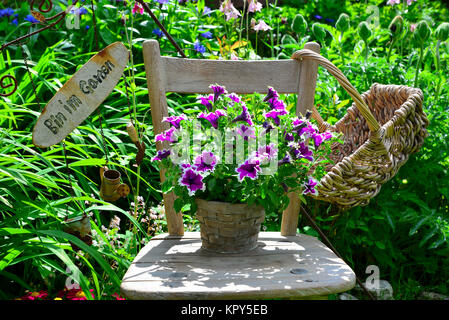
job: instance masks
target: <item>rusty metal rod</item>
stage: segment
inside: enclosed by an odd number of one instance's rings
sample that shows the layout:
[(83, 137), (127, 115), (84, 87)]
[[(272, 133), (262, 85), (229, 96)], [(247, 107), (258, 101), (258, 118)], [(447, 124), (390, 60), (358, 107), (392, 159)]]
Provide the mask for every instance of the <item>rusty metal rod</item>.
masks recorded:
[(0, 47), (0, 51), (2, 51), (7, 47), (20, 42), (23, 40), (28, 38), (43, 31), (51, 28), (61, 22), (63, 18), (67, 15), (68, 9), (72, 8), (73, 6), (77, 4), (78, 0), (74, 0), (73, 4), (64, 11), (61, 12), (49, 18), (44, 19), (47, 21), (52, 20), (58, 17), (59, 17), (59, 19), (52, 23), (40, 29), (25, 35), (5, 44), (4, 44)]
[[(324, 233), (314, 221), (313, 219), (303, 207), (301, 205), (301, 209), (304, 214), (312, 225), (314, 229), (318, 232), (323, 239), (326, 244), (340, 259), (344, 261), (344, 260), (329, 240)], [(360, 279), (356, 276), (356, 280), (365, 293), (369, 296), (371, 300), (377, 300), (367, 289), (363, 284)]]
[(146, 3), (142, 0), (135, 0), (140, 3), (144, 9), (150, 16), (166, 36), (167, 38), (172, 44), (183, 58), (187, 58), (183, 51), (176, 42), (171, 35), (170, 35), (162, 24), (153, 13)]

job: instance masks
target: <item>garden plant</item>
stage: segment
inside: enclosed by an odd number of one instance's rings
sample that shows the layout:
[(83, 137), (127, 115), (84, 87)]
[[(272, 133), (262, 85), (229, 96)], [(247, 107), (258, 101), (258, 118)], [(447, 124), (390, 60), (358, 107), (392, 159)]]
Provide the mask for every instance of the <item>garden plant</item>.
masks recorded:
[[(157, 152), (155, 141), (171, 139), (171, 132), (154, 137), (142, 51), (143, 40), (158, 39), (163, 56), (204, 59), (247, 60), (289, 59), (310, 40), (321, 44), (321, 54), (336, 65), (360, 93), (368, 91), (373, 83), (403, 85), (421, 89), (424, 97), (423, 107), (429, 121), (428, 134), (420, 151), (413, 154), (397, 173), (366, 206), (358, 206), (349, 210), (304, 195), (302, 204), (348, 264), (362, 280), (368, 278), (372, 266), (378, 267), (380, 279), (390, 282), (394, 299), (420, 299), (440, 294), (449, 296), (449, 85), (449, 7), (445, 1), (401, 0), (332, 1), (328, 0), (223, 1), (193, 0), (52, 0), (40, 7), (41, 1), (10, 1), (2, 1), (0, 9), (0, 286), (0, 299), (45, 300), (120, 300), (120, 281), (137, 254), (154, 236), (167, 231), (162, 193), (174, 190), (179, 196), (175, 209), (182, 211), (185, 231), (200, 231), (194, 197), (232, 202), (246, 201), (266, 206), (262, 230), (279, 232), (282, 210), (286, 204), (287, 187), (313, 192), (313, 184), (322, 177), (330, 143), (339, 143), (338, 136), (317, 133), (314, 120), (295, 117), (297, 94), (278, 95), (273, 87), (262, 93), (238, 97), (213, 83), (210, 94), (198, 96), (167, 93), (167, 100), (172, 132), (177, 126), (194, 130), (194, 122), (206, 129), (231, 129), (260, 136), (270, 127), (278, 127), (278, 146), (272, 150), (268, 139), (264, 150), (255, 150), (256, 161), (275, 156), (280, 169), (275, 175), (259, 175), (259, 169), (248, 153), (241, 163), (226, 167), (214, 154), (199, 154), (197, 163), (173, 166), (166, 152)], [(98, 51), (117, 41), (122, 42), (131, 54), (122, 77), (106, 100), (62, 142), (48, 148), (38, 148), (33, 143), (33, 128), (44, 107), (62, 86)], [(321, 116), (331, 125), (343, 117), (352, 103), (351, 97), (325, 69), (319, 68), (315, 104)], [(118, 170), (130, 190), (129, 195), (111, 203), (100, 196), (100, 167)], [(322, 237), (301, 214), (297, 232)], [(167, 183), (160, 184), (161, 163), (168, 169)], [(288, 179), (295, 167), (301, 167), (301, 180)], [(356, 288), (349, 293), (360, 299), (369, 298)], [(210, 190), (223, 196), (212, 199)], [(307, 139), (300, 132), (310, 128)], [(306, 154), (316, 152), (309, 160)], [(220, 88), (223, 94), (213, 95)]]

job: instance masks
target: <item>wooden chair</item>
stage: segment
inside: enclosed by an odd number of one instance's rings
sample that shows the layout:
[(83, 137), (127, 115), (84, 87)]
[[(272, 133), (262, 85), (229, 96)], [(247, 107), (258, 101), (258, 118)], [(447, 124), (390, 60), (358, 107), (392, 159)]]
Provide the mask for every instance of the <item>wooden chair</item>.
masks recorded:
[[(293, 193), (289, 194), (290, 205), (283, 213), (280, 233), (261, 232), (259, 236), (260, 247), (245, 255), (216, 255), (206, 254), (200, 250), (201, 242), (199, 233), (184, 233), (182, 214), (174, 211), (174, 193), (164, 195), (165, 212), (169, 233), (154, 237), (138, 255), (124, 277), (121, 288), (123, 294), (130, 299), (218, 299), (316, 297), (349, 290), (355, 286), (355, 276), (352, 270), (328, 248), (314, 237), (296, 234), (300, 203), (299, 198)], [(160, 122), (168, 115), (166, 93), (171, 92), (194, 94), (210, 93), (210, 84), (218, 83), (225, 86), (227, 90), (238, 94), (265, 93), (268, 86), (272, 86), (280, 93), (298, 93), (297, 114), (304, 114), (313, 107), (318, 66), (315, 62), (290, 60), (243, 61), (187, 59), (160, 56), (159, 43), (155, 39), (143, 42), (144, 61), (147, 77), (154, 133), (158, 134), (168, 129), (170, 124)], [(305, 48), (319, 53), (320, 47), (316, 42), (306, 43)], [(157, 143), (157, 150), (169, 147), (161, 143)], [(160, 178), (164, 180), (165, 172), (161, 169)]]

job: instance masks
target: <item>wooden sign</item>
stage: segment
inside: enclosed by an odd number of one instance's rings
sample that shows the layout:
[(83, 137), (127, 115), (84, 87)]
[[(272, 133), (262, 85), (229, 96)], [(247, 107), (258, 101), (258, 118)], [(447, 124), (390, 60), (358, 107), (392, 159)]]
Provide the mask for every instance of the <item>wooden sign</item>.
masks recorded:
[(45, 148), (51, 146), (60, 142), (86, 119), (107, 97), (112, 91), (121, 77), (129, 59), (129, 53), (126, 47), (120, 42), (115, 42), (99, 52), (94, 56), (71, 77), (55, 95), (46, 106), (42, 112), (33, 130), (33, 144), (38, 147)]

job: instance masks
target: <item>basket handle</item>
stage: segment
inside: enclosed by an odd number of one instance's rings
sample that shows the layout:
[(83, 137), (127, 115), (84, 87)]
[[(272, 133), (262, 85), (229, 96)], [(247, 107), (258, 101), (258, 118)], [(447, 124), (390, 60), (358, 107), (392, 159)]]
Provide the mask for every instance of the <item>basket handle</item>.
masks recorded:
[(380, 125), (374, 117), (369, 108), (358, 92), (349, 81), (337, 67), (330, 61), (319, 54), (307, 49), (303, 49), (295, 52), (292, 56), (293, 59), (300, 61), (308, 59), (316, 61), (320, 65), (326, 69), (332, 74), (351, 97), (355, 103), (356, 107), (367, 122), (370, 130), (374, 133), (378, 133), (380, 129)]

